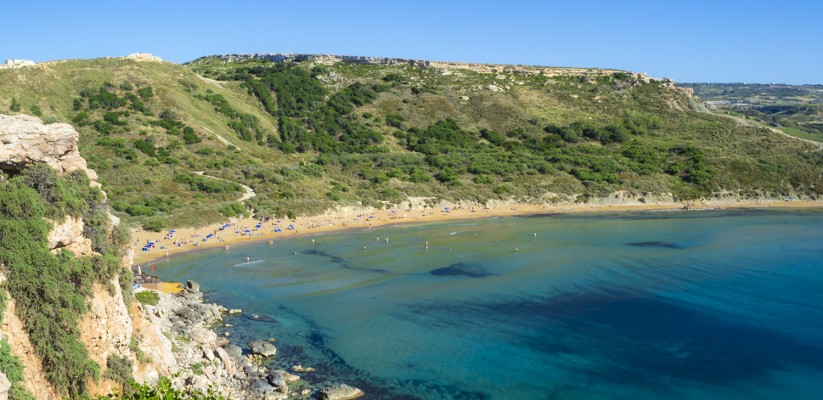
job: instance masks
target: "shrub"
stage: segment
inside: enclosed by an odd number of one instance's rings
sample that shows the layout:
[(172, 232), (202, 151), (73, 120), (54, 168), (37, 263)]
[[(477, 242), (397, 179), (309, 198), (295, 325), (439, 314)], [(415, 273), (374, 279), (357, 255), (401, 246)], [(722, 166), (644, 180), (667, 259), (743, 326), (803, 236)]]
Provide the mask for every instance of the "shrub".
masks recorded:
[(159, 303), (159, 296), (156, 292), (148, 290), (137, 292), (134, 296), (140, 303), (155, 306)]
[(20, 105), (15, 98), (12, 98), (10, 109), (13, 112), (18, 112), (21, 110), (21, 106)]
[(165, 227), (165, 223), (163, 219), (159, 218), (152, 218), (146, 220), (143, 224), (143, 228), (148, 231), (154, 232), (158, 232), (162, 231)]
[(9, 390), (8, 398), (14, 400), (35, 400), (34, 396), (25, 389), (22, 384), (24, 367), (21, 361), (11, 352), (11, 348), (5, 339), (0, 339), (0, 372), (5, 374), (12, 386)]
[(120, 384), (122, 388), (126, 388), (129, 382), (133, 380), (132, 371), (132, 362), (129, 358), (122, 357), (113, 353), (107, 357), (107, 368), (103, 376), (104, 378), (112, 380)]
[(236, 202), (232, 202), (222, 206), (219, 210), (220, 213), (227, 217), (238, 217), (246, 215), (246, 209), (244, 205), (240, 203)]

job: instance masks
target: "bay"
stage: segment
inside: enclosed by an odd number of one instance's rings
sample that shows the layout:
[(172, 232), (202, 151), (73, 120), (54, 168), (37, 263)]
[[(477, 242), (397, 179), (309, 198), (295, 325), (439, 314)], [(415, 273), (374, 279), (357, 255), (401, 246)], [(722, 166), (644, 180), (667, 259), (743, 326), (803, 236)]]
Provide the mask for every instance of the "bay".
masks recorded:
[(157, 263), (159, 277), (169, 281), (197, 280), (210, 300), (245, 312), (227, 318), (231, 340), (242, 347), (251, 339), (277, 338), (278, 353), (274, 367), (301, 364), (318, 368), (318, 372), (303, 376), (313, 382), (344, 382), (363, 388), (369, 398), (486, 399), (718, 399), (823, 398), (823, 212), (816, 210), (778, 211), (726, 210), (718, 211), (532, 216), (402, 225), (322, 235), (305, 234), (285, 240), (187, 254)]

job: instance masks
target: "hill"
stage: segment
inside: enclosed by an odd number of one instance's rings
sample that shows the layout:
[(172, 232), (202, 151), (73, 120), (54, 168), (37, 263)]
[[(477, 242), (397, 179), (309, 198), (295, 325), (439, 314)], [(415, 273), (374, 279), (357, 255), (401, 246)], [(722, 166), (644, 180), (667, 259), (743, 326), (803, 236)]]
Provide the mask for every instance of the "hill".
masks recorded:
[[(81, 132), (80, 151), (97, 174), (118, 216), (154, 230), (169, 226), (202, 225), (249, 212), (267, 216), (312, 215), (337, 206), (388, 207), (413, 197), (450, 200), (540, 202), (586, 202), (624, 189), (639, 199), (649, 195), (670, 193), (678, 201), (719, 195), (758, 198), (789, 196), (818, 198), (823, 190), (823, 155), (816, 146), (779, 135), (767, 129), (709, 113), (688, 91), (666, 81), (618, 70), (463, 64), (375, 58), (305, 55), (206, 56), (182, 66), (148, 59), (122, 58), (62, 61), (0, 71), (0, 110), (39, 115), (47, 122), (69, 122)], [(257, 196), (237, 203), (244, 193), (243, 184), (253, 189)]]
[(677, 85), (693, 89), (695, 94), (706, 101), (707, 105), (729, 114), (749, 118), (779, 129), (789, 135), (817, 141), (823, 141), (823, 85), (752, 84), (734, 83), (719, 84), (715, 83), (686, 83)]

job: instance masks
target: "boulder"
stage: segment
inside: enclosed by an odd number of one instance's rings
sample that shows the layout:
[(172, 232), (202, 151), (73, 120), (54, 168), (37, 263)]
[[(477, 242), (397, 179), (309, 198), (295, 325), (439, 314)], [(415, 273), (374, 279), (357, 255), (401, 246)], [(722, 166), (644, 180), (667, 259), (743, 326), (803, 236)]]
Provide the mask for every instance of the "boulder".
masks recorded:
[(234, 375), (236, 372), (236, 364), (235, 360), (231, 358), (225, 349), (221, 347), (217, 347), (214, 351), (215, 356), (223, 362), (224, 368), (229, 375)]
[(192, 280), (187, 280), (186, 283), (186, 289), (197, 292), (198, 291), (200, 291), (200, 285), (196, 282)]
[(242, 361), (242, 350), (239, 346), (232, 344), (230, 344), (225, 347), (225, 349), (228, 355), (232, 357), (236, 362), (238, 362)]
[(354, 399), (363, 396), (364, 392), (361, 390), (344, 384), (323, 388), (316, 397), (320, 400), (345, 400)]
[(284, 379), (283, 372), (285, 371), (280, 370), (276, 370), (272, 372), (267, 376), (268, 382), (273, 386), (277, 388), (281, 387), (286, 386), (286, 380)]
[(259, 340), (253, 340), (248, 343), (249, 348), (252, 353), (266, 357), (275, 355), (277, 350), (275, 346), (265, 341)]
[(200, 327), (196, 327), (191, 330), (188, 336), (192, 341), (199, 344), (208, 345), (213, 344), (217, 337), (213, 331)]
[(251, 390), (257, 393), (265, 394), (273, 391), (274, 389), (267, 381), (263, 380), (255, 380), (250, 386)]
[(192, 375), (186, 379), (185, 384), (189, 390), (203, 393), (207, 393), (209, 389), (211, 383), (206, 377), (199, 375)]

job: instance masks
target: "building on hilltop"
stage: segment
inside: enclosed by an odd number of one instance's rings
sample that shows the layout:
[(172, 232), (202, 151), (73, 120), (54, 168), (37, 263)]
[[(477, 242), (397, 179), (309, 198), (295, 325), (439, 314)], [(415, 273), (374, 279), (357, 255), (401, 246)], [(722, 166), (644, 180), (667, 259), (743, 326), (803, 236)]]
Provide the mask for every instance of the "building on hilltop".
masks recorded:
[(9, 67), (13, 68), (27, 66), (35, 65), (35, 62), (31, 60), (15, 59), (9, 59), (5, 60), (5, 64), (1, 65), (4, 67)]

